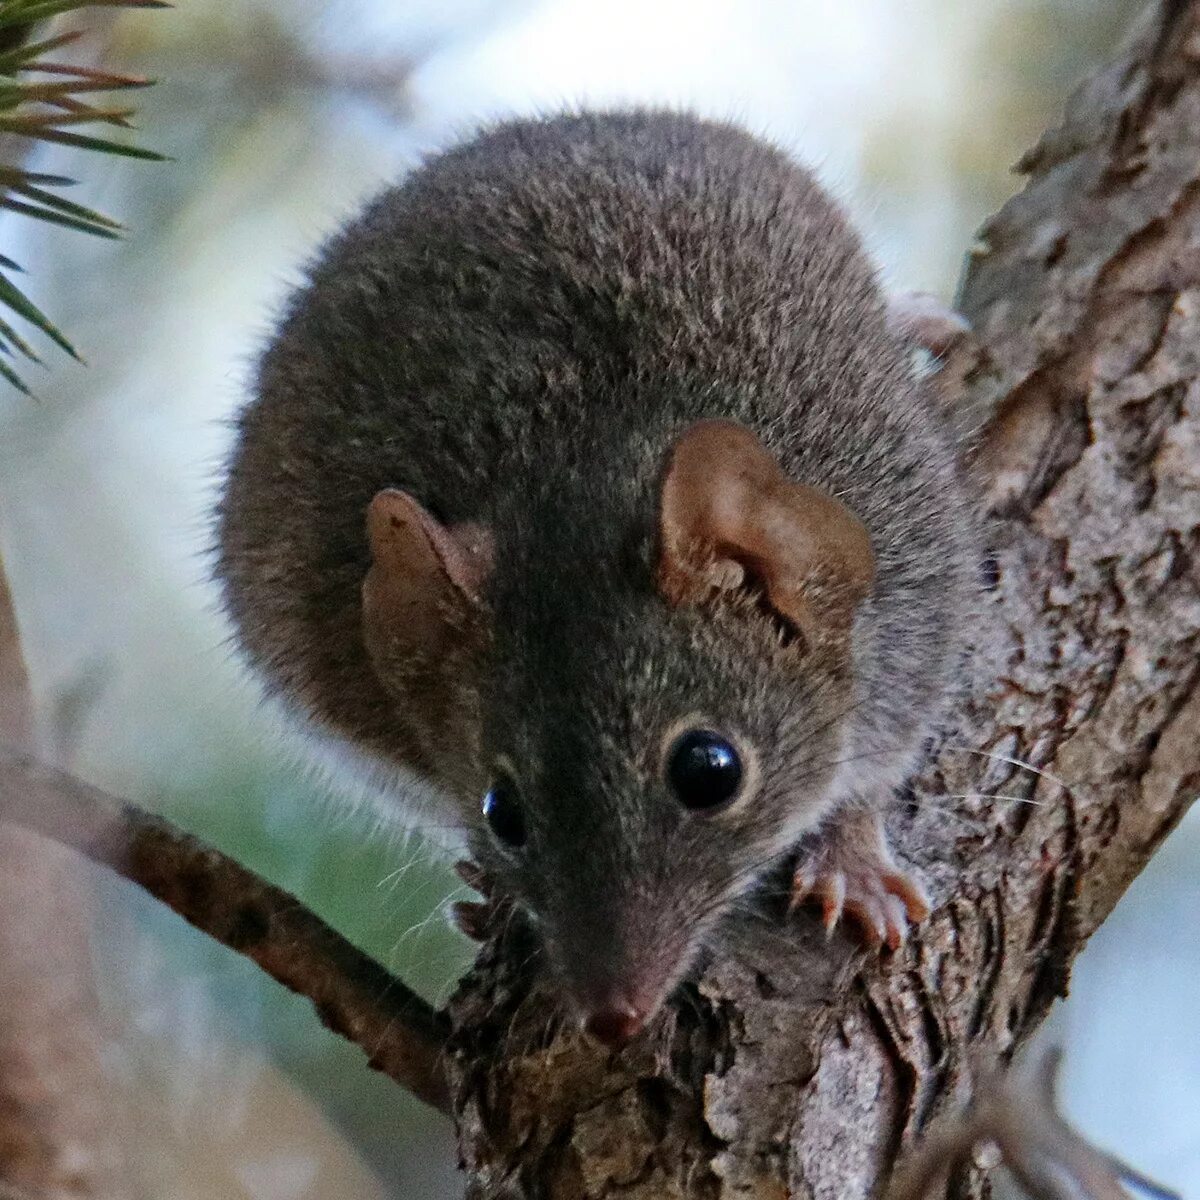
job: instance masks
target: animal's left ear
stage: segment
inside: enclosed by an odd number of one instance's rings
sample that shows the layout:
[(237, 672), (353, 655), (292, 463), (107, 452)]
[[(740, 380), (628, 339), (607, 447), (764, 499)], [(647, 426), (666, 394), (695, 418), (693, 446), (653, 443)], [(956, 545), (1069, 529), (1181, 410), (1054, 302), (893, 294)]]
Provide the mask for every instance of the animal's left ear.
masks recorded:
[(874, 577), (874, 558), (868, 531), (847, 507), (826, 492), (792, 481), (749, 429), (732, 421), (705, 419), (682, 433), (669, 453), (661, 494), (657, 583), (662, 596), (673, 605), (696, 605), (723, 591), (749, 587), (757, 589), (776, 616), (801, 635), (809, 647), (841, 641), (848, 635), (857, 607), (870, 590)]

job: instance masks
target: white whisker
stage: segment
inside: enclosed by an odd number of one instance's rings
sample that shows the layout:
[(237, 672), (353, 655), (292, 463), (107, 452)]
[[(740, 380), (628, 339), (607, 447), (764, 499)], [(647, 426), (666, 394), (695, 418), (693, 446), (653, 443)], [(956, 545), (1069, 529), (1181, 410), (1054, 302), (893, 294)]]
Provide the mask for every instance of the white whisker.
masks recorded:
[(944, 749), (964, 753), (973, 754), (985, 757), (1027, 770), (1036, 775), (1049, 781), (1065, 791), (1072, 790), (1070, 785), (1060, 778), (1049, 772), (1038, 768), (1027, 762), (1008, 755), (956, 745), (947, 745)]
[(1047, 802), (1025, 797), (990, 793), (973, 793), (941, 794), (937, 799), (960, 800), (995, 800), (1041, 807), (1045, 806)]

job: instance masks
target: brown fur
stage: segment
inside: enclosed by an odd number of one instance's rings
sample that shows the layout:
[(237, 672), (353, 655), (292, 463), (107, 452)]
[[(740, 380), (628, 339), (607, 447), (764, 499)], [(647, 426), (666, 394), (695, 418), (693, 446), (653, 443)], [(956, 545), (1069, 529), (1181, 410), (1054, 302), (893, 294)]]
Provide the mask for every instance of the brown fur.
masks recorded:
[(686, 430), (670, 450), (660, 505), (659, 588), (671, 604), (703, 604), (717, 593), (743, 587), (761, 588), (771, 610), (804, 639), (806, 653), (814, 653), (826, 642), (843, 655), (857, 607), (869, 591), (874, 577), (874, 557), (867, 531), (846, 507), (823, 491), (790, 481), (750, 430), (733, 422), (705, 419)]
[[(856, 798), (878, 806), (902, 779), (938, 716), (964, 643), (976, 554), (952, 437), (904, 347), (889, 330), (873, 271), (839, 209), (804, 170), (775, 148), (732, 127), (663, 112), (617, 112), (504, 123), (434, 160), (379, 197), (324, 248), (285, 311), (239, 425), (220, 514), (218, 575), (244, 650), (272, 686), (318, 726), (371, 759), (432, 777), (451, 796), (449, 812), (475, 856), (537, 917), (553, 961), (583, 1004), (621, 983), (655, 1004), (678, 977), (721, 910), (835, 806)], [(703, 606), (667, 604), (656, 585), (660, 487), (669, 450), (695, 422), (715, 419), (744, 425), (792, 484), (835, 499), (869, 538), (874, 571), (854, 615), (848, 655), (815, 656), (784, 636), (752, 586), (723, 590)], [(375, 495), (400, 488), (441, 527), (486, 529), (492, 562), (476, 607), (487, 636), (459, 629), (416, 690), (363, 637), (362, 585), (372, 564), (365, 519)], [(664, 738), (692, 718), (727, 732), (754, 766), (754, 793), (722, 815), (701, 818), (682, 809), (662, 779)], [(480, 816), (479, 801), (499, 758), (509, 763), (525, 799), (530, 840), (519, 852), (497, 845)]]

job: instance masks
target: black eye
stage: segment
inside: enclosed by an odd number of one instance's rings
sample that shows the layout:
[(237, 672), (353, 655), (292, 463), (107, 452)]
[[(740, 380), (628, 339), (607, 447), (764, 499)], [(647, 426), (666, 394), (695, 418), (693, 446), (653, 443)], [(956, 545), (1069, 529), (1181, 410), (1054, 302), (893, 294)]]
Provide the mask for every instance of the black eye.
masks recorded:
[(525, 843), (527, 836), (523, 809), (515, 781), (506, 773), (500, 772), (482, 800), (482, 812), (492, 831), (499, 841), (511, 847), (519, 847)]
[(695, 729), (682, 735), (673, 747), (667, 766), (667, 779), (680, 801), (690, 809), (710, 809), (726, 803), (737, 793), (742, 777), (742, 766), (738, 753), (729, 741), (711, 730)]

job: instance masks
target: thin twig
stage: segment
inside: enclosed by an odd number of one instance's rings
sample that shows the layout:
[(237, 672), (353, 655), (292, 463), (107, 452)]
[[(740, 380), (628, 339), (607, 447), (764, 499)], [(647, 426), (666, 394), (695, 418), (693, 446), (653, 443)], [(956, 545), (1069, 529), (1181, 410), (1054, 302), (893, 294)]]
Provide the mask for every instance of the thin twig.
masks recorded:
[(949, 1173), (966, 1165), (979, 1143), (994, 1142), (1006, 1167), (1031, 1200), (1129, 1200), (1130, 1194), (1123, 1185), (1129, 1183), (1160, 1200), (1179, 1200), (1178, 1194), (1155, 1182), (1121, 1160), (1091, 1144), (1065, 1121), (1058, 1108), (1056, 1084), (1062, 1053), (1054, 1048), (1041, 1058), (1030, 1084), (1025, 1086), (1003, 1077), (983, 1083), (972, 1106), (933, 1136), (926, 1138), (896, 1175), (887, 1200), (925, 1200)]
[(438, 1110), (449, 1113), (450, 1102), (442, 1058), (446, 1026), (441, 1014), (290, 895), (168, 822), (8, 747), (0, 747), (0, 817), (62, 843), (142, 887), (200, 930), (247, 957), (287, 988), (310, 999), (324, 1024), (365, 1050), (370, 1064)]

